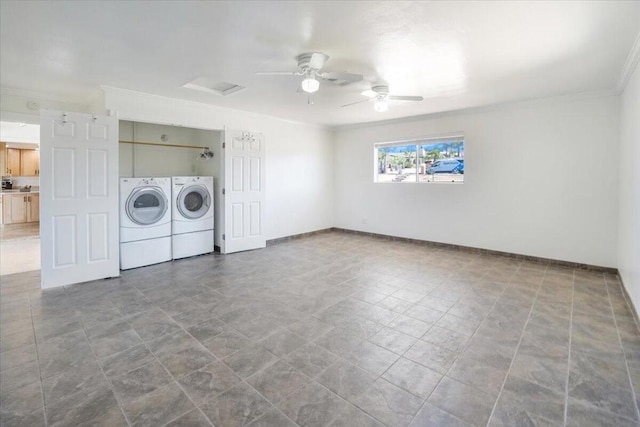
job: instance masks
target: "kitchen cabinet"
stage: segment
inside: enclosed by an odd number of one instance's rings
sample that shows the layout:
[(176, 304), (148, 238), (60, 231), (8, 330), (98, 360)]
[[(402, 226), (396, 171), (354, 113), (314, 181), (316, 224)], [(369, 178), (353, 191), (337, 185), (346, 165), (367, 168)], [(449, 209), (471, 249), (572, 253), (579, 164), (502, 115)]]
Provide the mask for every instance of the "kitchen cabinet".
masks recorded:
[(20, 176), (21, 150), (14, 148), (6, 148), (7, 155), (6, 166), (6, 175)]
[(39, 175), (39, 151), (35, 150), (29, 150), (21, 149), (20, 158), (20, 176), (35, 176)]
[(1, 166), (0, 170), (3, 176), (9, 175), (16, 176), (39, 176), (39, 168), (40, 154), (38, 150), (32, 149), (7, 148), (5, 142), (3, 145), (0, 149), (2, 150), (0, 165)]
[(31, 194), (27, 196), (27, 222), (39, 222), (39, 194)]
[(39, 221), (39, 193), (16, 193), (14, 194), (6, 194), (2, 195), (3, 221), (4, 224), (12, 224), (30, 222), (35, 222)]
[(21, 194), (5, 194), (3, 197), (3, 204), (4, 224), (10, 224), (26, 222), (26, 217), (27, 203), (26, 196)]
[(7, 174), (6, 153), (6, 143), (2, 142), (0, 142), (0, 175), (4, 176), (5, 175)]

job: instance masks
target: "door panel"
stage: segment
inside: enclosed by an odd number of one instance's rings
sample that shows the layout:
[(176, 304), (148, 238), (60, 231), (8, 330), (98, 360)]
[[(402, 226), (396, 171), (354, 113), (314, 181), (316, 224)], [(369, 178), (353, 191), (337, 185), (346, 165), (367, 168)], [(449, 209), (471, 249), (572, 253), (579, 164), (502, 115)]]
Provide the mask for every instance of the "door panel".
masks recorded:
[(53, 198), (57, 200), (74, 198), (76, 185), (75, 180), (75, 150), (71, 148), (52, 147), (52, 164), (51, 166)]
[(72, 266), (76, 264), (76, 215), (58, 215), (53, 218), (53, 235), (56, 243), (53, 247), (53, 264), (54, 268)]
[(108, 240), (108, 216), (102, 213), (88, 214), (88, 231), (87, 235), (89, 240), (88, 245), (89, 250), (88, 259), (89, 262), (103, 261), (108, 259), (109, 253)]
[(256, 157), (250, 157), (249, 160), (249, 172), (250, 176), (249, 180), (250, 186), (249, 190), (253, 192), (259, 192), (261, 189), (261, 159)]
[(250, 236), (257, 236), (261, 235), (262, 231), (261, 222), (261, 202), (251, 202), (250, 205)]
[(221, 248), (224, 253), (229, 253), (266, 247), (266, 238), (264, 232), (264, 208), (265, 196), (264, 183), (265, 177), (264, 162), (265, 156), (263, 135), (254, 133), (239, 131), (226, 131), (225, 136), (224, 163), (224, 197), (224, 240)]
[(41, 239), (42, 287), (47, 288), (115, 276), (119, 276), (118, 169), (118, 124), (116, 118), (78, 113), (67, 113), (41, 110), (41, 141), (40, 154), (41, 160), (40, 201), (42, 210)]
[(109, 171), (108, 156), (108, 151), (104, 150), (88, 149), (88, 170), (93, 172), (87, 176), (88, 182), (88, 197), (106, 197), (107, 195)]
[(231, 190), (235, 192), (242, 192), (244, 187), (243, 182), (244, 175), (243, 173), (243, 169), (244, 158), (239, 156), (233, 157), (232, 162), (232, 173)]

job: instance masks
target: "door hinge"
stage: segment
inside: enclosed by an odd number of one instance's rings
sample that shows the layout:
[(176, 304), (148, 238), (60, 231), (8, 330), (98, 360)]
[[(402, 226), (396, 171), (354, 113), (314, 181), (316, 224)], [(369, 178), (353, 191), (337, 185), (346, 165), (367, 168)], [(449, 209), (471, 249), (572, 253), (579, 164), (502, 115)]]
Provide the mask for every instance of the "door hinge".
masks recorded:
[(226, 146), (226, 143), (223, 142), (222, 146), (223, 150)]
[(223, 234), (222, 237), (223, 240), (227, 240), (224, 238), (226, 238), (225, 234)]
[(225, 189), (223, 187), (222, 192), (222, 194), (225, 195), (226, 193)]

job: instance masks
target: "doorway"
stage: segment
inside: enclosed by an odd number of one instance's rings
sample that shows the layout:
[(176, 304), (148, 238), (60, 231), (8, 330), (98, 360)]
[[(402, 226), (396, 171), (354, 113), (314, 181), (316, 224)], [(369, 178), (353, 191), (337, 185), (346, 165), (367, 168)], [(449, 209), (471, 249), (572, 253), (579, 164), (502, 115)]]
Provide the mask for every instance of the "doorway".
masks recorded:
[(40, 125), (34, 124), (1, 121), (0, 126), (0, 170), (2, 177), (2, 191), (0, 195), (0, 275), (7, 275), (40, 269), (40, 243), (39, 174), (40, 166), (39, 159)]

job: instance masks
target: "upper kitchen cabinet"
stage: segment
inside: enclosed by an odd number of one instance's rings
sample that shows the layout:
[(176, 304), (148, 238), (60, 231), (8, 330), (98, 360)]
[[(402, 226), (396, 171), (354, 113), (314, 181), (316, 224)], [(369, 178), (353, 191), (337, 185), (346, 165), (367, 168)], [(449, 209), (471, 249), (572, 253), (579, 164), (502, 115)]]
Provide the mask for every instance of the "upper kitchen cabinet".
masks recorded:
[(3, 146), (0, 149), (0, 163), (2, 175), (23, 176), (39, 176), (39, 151), (34, 149), (30, 149), (8, 148), (3, 142)]
[(0, 175), (6, 175), (7, 170), (6, 157), (6, 143), (2, 142), (0, 142)]
[(39, 175), (39, 151), (35, 150), (31, 150), (21, 149), (20, 164), (20, 176), (35, 176)]
[(21, 150), (14, 148), (6, 148), (6, 158), (7, 156), (6, 165), (7, 163), (5, 174), (16, 176), (20, 176), (20, 162), (21, 164), (20, 158)]

